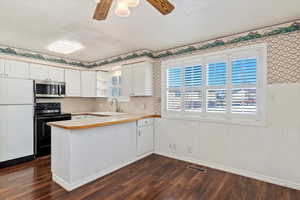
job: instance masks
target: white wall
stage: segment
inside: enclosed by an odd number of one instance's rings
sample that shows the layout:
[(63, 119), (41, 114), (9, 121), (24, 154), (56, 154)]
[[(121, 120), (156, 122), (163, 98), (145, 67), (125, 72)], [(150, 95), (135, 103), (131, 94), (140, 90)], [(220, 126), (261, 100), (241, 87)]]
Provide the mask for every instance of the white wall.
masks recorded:
[(156, 152), (160, 154), (198, 163), (207, 166), (220, 169), (255, 178), (278, 184), (300, 189), (300, 158), (299, 160), (300, 151), (300, 84), (279, 84), (275, 85), (268, 85), (267, 92), (267, 125), (263, 127), (202, 122), (198, 121), (188, 121), (162, 118), (156, 122)]

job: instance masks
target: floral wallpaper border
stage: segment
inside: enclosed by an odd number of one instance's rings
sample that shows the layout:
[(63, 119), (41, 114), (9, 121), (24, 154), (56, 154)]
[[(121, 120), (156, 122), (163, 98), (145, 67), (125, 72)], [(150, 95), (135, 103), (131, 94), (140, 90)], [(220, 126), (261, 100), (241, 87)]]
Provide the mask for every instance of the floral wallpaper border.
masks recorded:
[(146, 56), (155, 59), (160, 59), (168, 57), (193, 53), (199, 51), (221, 46), (253, 40), (261, 38), (264, 38), (276, 35), (285, 34), (296, 31), (300, 31), (300, 20), (292, 22), (266, 28), (240, 34), (236, 34), (232, 36), (229, 36), (214, 40), (210, 40), (205, 42), (201, 42), (190, 45), (185, 46), (168, 50), (157, 52), (150, 52), (152, 51), (144, 52), (140, 52), (138, 51), (133, 53), (107, 59), (95, 63), (94, 66), (99, 66), (116, 63), (127, 60), (141, 57)]
[(0, 53), (18, 56), (57, 63), (70, 65), (88, 68), (96, 67), (120, 62), (132, 59), (143, 57), (147, 57), (155, 59), (160, 59), (172, 56), (187, 54), (194, 52), (222, 46), (229, 44), (233, 44), (256, 39), (268, 37), (281, 34), (285, 34), (296, 31), (300, 31), (300, 20), (296, 21), (258, 30), (221, 38), (219, 39), (202, 42), (169, 50), (162, 51), (158, 52), (154, 52), (147, 50), (142, 50), (111, 58), (95, 62), (89, 63), (74, 61), (58, 57), (50, 56), (38, 53), (30, 52), (9, 47), (0, 47)]
[(0, 46), (0, 52), (1, 54), (5, 54), (23, 57), (28, 58), (36, 59), (38, 60), (47, 61), (55, 63), (64, 64), (82, 67), (88, 67), (89, 65), (85, 63), (77, 61), (73, 61), (71, 60), (58, 57), (52, 56), (47, 55), (28, 51), (10, 47)]

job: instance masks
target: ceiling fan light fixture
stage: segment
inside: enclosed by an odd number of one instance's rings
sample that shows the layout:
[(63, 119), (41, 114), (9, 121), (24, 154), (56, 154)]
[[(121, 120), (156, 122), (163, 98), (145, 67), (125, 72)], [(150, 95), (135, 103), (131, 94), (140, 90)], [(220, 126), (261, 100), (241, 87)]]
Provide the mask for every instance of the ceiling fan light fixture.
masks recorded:
[(128, 17), (130, 15), (130, 11), (127, 3), (125, 0), (119, 0), (117, 4), (116, 11), (115, 9), (115, 14), (120, 17)]
[(126, 0), (126, 2), (129, 8), (130, 7), (136, 7), (140, 4), (140, 0)]
[(128, 17), (130, 15), (130, 11), (128, 6), (126, 2), (124, 1), (118, 1), (117, 8), (116, 6), (115, 14), (120, 17)]

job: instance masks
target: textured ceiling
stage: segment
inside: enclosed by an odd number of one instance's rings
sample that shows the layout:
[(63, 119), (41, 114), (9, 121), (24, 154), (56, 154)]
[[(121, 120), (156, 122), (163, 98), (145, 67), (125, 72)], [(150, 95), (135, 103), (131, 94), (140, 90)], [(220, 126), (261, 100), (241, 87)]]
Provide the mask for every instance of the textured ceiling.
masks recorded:
[(86, 47), (83, 50), (63, 57), (87, 62), (94, 61), (141, 49), (148, 49), (153, 51), (157, 51), (223, 36), (284, 22), (300, 18), (300, 0), (229, 0), (225, 1), (215, 0), (169, 0), (174, 4), (176, 8), (173, 13), (167, 16), (162, 16), (144, 0), (141, 0), (141, 5), (133, 9), (130, 17), (126, 18), (117, 17), (112, 9), (106, 21), (96, 21), (91, 19), (96, 5), (94, 0), (53, 0), (49, 1), (27, 0), (23, 1), (17, 0), (0, 0), (0, 44), (21, 48), (58, 56), (62, 55), (53, 53), (47, 50), (47, 46), (55, 40), (64, 39), (72, 40), (80, 42)]

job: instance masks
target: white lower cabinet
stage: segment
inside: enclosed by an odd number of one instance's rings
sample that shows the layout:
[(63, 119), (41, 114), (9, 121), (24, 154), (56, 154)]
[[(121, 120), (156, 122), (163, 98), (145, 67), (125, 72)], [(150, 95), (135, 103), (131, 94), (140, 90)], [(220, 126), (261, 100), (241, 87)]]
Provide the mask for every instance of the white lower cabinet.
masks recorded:
[(137, 156), (142, 156), (146, 154), (154, 151), (154, 130), (153, 119), (145, 119), (143, 120), (139, 120), (137, 123)]

